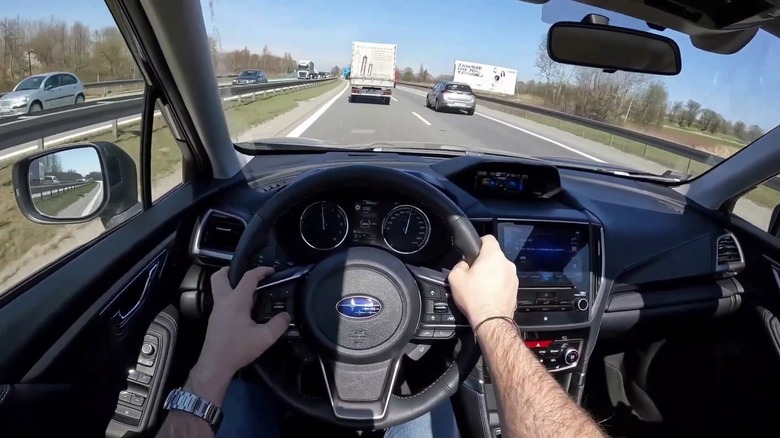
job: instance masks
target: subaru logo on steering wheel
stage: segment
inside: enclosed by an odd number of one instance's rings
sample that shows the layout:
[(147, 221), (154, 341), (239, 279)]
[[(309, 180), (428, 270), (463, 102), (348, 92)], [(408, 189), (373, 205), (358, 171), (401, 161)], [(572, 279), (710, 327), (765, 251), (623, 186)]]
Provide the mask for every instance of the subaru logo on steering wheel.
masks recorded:
[(368, 318), (377, 315), (382, 309), (382, 305), (377, 299), (367, 296), (361, 296), (357, 295), (341, 299), (336, 305), (336, 310), (342, 315), (348, 318), (354, 318), (359, 319)]

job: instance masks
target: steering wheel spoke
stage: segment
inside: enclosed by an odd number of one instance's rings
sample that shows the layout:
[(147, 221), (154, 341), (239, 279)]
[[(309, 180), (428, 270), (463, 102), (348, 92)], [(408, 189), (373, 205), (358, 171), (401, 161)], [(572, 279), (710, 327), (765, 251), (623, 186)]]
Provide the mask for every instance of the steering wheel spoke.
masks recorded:
[(343, 362), (320, 357), (320, 362), (331, 404), (334, 416), (343, 420), (364, 421), (373, 421), (381, 419), (385, 416), (400, 367), (401, 357), (396, 357), (379, 362), (362, 364)]
[(295, 323), (295, 297), (297, 289), (304, 281), (313, 265), (306, 265), (292, 268), (277, 272), (263, 281), (256, 289), (255, 305), (252, 314), (255, 321), (259, 323), (267, 322), (275, 315), (282, 312), (287, 312), (293, 317), (290, 326), (284, 336), (288, 338), (296, 338), (302, 336)]
[(452, 298), (446, 278), (450, 271), (439, 271), (407, 264), (408, 268), (417, 282), (420, 290), (422, 307), (421, 318), (414, 339), (418, 341), (444, 340), (452, 338), (456, 332), (468, 327), (468, 322), (463, 314), (459, 311)]

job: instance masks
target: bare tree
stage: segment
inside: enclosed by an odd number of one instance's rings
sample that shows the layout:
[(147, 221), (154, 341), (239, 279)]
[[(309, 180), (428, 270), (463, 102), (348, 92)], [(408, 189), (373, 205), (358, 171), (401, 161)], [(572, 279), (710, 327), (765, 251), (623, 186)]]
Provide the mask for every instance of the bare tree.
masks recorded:
[(675, 118), (676, 115), (680, 113), (680, 112), (683, 108), (683, 102), (681, 101), (676, 101), (671, 104), (668, 114), (668, 121), (670, 122), (674, 122)]

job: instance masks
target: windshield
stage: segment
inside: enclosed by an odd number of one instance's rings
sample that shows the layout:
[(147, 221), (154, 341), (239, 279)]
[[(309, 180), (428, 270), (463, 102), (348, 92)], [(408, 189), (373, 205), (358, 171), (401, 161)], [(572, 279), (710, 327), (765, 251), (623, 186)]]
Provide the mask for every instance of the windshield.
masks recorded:
[[(643, 21), (572, 1), (553, 0), (542, 6), (520, 1), (487, 1), (474, 8), (470, 3), (449, 2), (444, 24), (422, 40), (414, 30), (432, 25), (431, 17), (442, 16), (440, 3), (400, 1), (377, 26), (361, 27), (354, 24), (374, 22), (376, 8), (385, 10), (383, 2), (367, 1), (365, 7), (355, 8), (353, 3), (321, 3), (311, 0), (290, 4), (259, 0), (245, 3), (203, 1), (204, 21), (223, 49), (214, 59), (218, 74), (228, 74), (236, 69), (259, 65), (271, 74), (297, 80), (293, 69), (307, 69), (301, 58), (341, 79), (344, 68), (352, 70), (345, 80), (334, 80), (287, 95), (288, 102), (277, 104), (315, 107), (317, 102), (340, 96), (306, 130), (292, 132), (295, 136), (317, 139), (332, 145), (359, 145), (382, 144), (385, 150), (420, 145), (547, 157), (603, 167), (610, 165), (657, 175), (672, 170), (696, 176), (778, 125), (777, 102), (780, 98), (780, 40), (762, 30), (742, 49), (728, 56), (694, 48), (690, 37), (674, 30), (654, 31)], [(578, 21), (591, 12), (610, 17), (610, 24), (652, 32), (672, 38), (680, 46), (683, 68), (677, 77), (624, 72), (608, 73), (598, 69), (560, 64), (549, 59), (546, 50), (546, 36), (551, 24), (561, 21)], [(276, 113), (276, 102), (240, 102), (225, 104), (233, 140), (244, 141), (291, 134), (281, 129), (252, 129)], [(439, 81), (454, 81), (467, 85), (447, 85), (448, 89), (472, 91), (478, 96), (474, 107), (460, 93), (439, 93), (429, 100), (429, 89)], [(646, 137), (628, 138), (590, 124), (555, 116), (556, 112), (621, 128)], [(238, 106), (257, 106), (256, 120), (248, 121)], [(273, 17), (257, 34), (255, 16)], [(257, 44), (246, 41), (247, 34), (258, 35)]]
[(15, 91), (34, 90), (39, 88), (46, 77), (44, 76), (33, 76), (23, 80), (15, 87)]
[(259, 72), (255, 71), (244, 71), (238, 76), (242, 77), (257, 76), (259, 75)]
[(472, 91), (471, 87), (467, 85), (457, 84), (448, 84), (445, 86), (445, 90), (451, 91), (455, 91), (466, 92), (471, 93)]

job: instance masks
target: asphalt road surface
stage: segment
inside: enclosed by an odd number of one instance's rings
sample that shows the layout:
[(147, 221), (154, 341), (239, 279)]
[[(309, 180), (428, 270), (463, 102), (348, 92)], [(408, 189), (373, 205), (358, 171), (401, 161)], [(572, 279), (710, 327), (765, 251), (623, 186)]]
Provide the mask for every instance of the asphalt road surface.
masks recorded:
[(85, 217), (94, 212), (101, 202), (103, 198), (102, 189), (102, 181), (97, 181), (97, 185), (88, 193), (80, 197), (73, 203), (61, 210), (56, 215), (57, 217), (66, 218), (78, 218)]
[(339, 144), (366, 144), (385, 141), (400, 142), (423, 142), (477, 151), (488, 151), (521, 154), (540, 157), (562, 157), (583, 160), (593, 163), (606, 162), (654, 172), (664, 172), (663, 167), (640, 158), (621, 153), (607, 146), (583, 139), (566, 132), (532, 122), (520, 117), (490, 109), (478, 104), (476, 113), (471, 116), (459, 111), (439, 112), (425, 107), (425, 90), (399, 87), (394, 90), (391, 105), (383, 105), (380, 101), (367, 98), (363, 101), (355, 103), (348, 102), (346, 92), (336, 96), (331, 105), (307, 127), (291, 135), (318, 139)]

